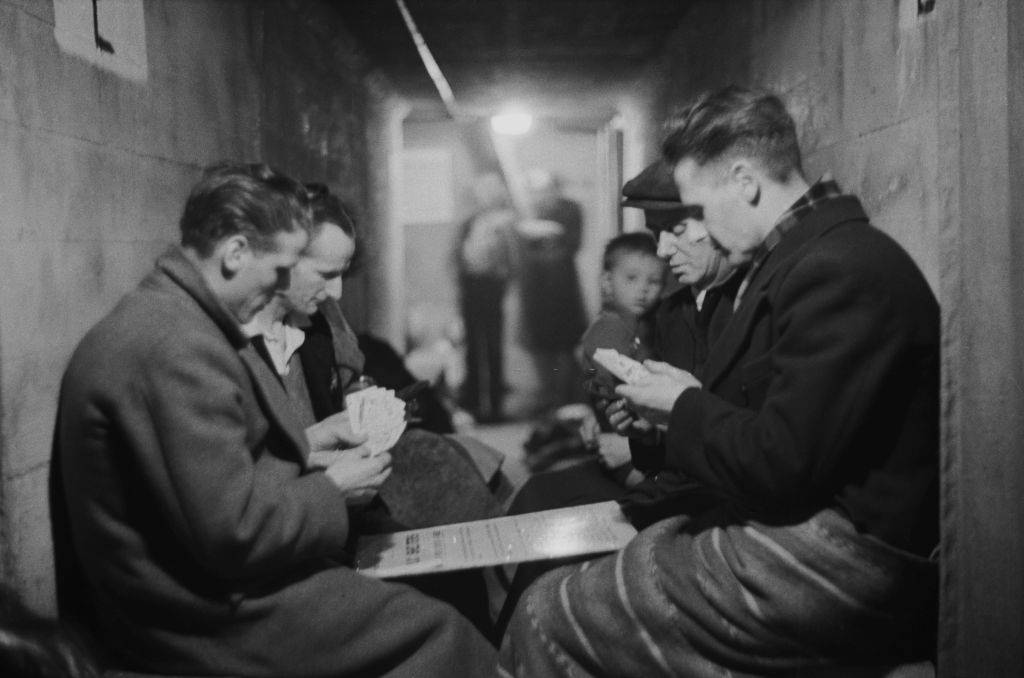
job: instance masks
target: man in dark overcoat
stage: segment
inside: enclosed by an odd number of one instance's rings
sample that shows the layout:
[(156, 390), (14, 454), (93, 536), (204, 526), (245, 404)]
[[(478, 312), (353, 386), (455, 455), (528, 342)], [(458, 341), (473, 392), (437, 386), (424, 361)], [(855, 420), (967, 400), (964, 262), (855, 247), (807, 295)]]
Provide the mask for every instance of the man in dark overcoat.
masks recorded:
[[(87, 598), (77, 611), (88, 611), (109, 665), (158, 674), (256, 676), (418, 676), (484, 675), (493, 668), (493, 648), (453, 608), (406, 587), (364, 577), (345, 565), (349, 504), (371, 497), (389, 472), (389, 455), (369, 456), (341, 414), (304, 429), (297, 423), (283, 387), (239, 329), (283, 286), (306, 243), (309, 215), (302, 186), (262, 165), (223, 165), (209, 170), (191, 192), (180, 222), (182, 244), (158, 259), (155, 270), (86, 335), (72, 357), (62, 385), (55, 460), (68, 529)], [(329, 459), (320, 469), (311, 464), (311, 454), (343, 448), (351, 451), (318, 456)]]
[(767, 93), (731, 87), (702, 95), (673, 122), (663, 147), (685, 206), (701, 213), (704, 226), (732, 263), (749, 267), (738, 291), (735, 313), (711, 351), (701, 378), (663, 363), (648, 361), (648, 379), (616, 388), (635, 410), (667, 432), (666, 463), (722, 496), (716, 506), (702, 514), (669, 518), (644, 529), (622, 552), (588, 564), (548, 573), (527, 592), (512, 621), (500, 661), (505, 674), (538, 678), (568, 675), (678, 676), (797, 675), (805, 669), (906, 659), (928, 652), (937, 588), (938, 502), (939, 311), (935, 298), (916, 264), (894, 240), (870, 224), (860, 203), (827, 177), (811, 185), (804, 179), (795, 125), (779, 99)]
[[(659, 159), (623, 185), (621, 206), (643, 209), (646, 228), (657, 238), (657, 255), (666, 261), (671, 276), (653, 313), (651, 348), (654, 359), (700, 374), (710, 348), (732, 316), (732, 304), (741, 277), (712, 244), (705, 228), (682, 206), (669, 164)], [(512, 515), (611, 500), (619, 501), (630, 520), (639, 529), (669, 515), (703, 509), (712, 499), (705, 486), (696, 484), (675, 469), (666, 469), (663, 435), (627, 409), (625, 401), (611, 393), (595, 398), (595, 404), (620, 434), (628, 437), (629, 456), (607, 454), (566, 468), (538, 474), (528, 479), (512, 501), (508, 513)], [(543, 573), (562, 564), (559, 560), (519, 564), (496, 625), (503, 631), (525, 588)], [(605, 386), (598, 377), (589, 377), (587, 384), (591, 392)]]

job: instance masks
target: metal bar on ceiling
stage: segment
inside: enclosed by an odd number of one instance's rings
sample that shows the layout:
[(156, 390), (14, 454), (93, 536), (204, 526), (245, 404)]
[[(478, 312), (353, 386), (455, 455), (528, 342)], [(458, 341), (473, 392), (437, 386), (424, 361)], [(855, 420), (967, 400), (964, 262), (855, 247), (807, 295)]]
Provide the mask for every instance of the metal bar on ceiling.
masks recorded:
[(459, 109), (452, 90), (448, 82), (432, 54), (403, 0), (396, 0), (396, 3), (413, 40), (420, 57), (444, 104), (451, 118), (457, 118), (459, 114)]

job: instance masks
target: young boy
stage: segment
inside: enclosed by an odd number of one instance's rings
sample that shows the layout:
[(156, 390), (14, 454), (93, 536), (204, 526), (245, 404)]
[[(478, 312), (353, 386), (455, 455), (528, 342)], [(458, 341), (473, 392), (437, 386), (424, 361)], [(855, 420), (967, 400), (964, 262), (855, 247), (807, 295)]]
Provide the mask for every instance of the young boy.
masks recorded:
[(648, 231), (624, 233), (610, 240), (605, 247), (601, 280), (603, 307), (601, 313), (585, 332), (580, 341), (584, 369), (596, 369), (601, 381), (613, 388), (616, 382), (611, 374), (594, 362), (593, 355), (596, 348), (610, 348), (639, 361), (651, 357), (650, 341), (651, 321), (645, 315), (656, 304), (664, 284), (665, 262), (657, 256), (657, 243)]
[[(622, 354), (640, 361), (651, 357), (652, 318), (647, 315), (657, 302), (664, 284), (665, 274), (665, 262), (657, 256), (657, 243), (648, 231), (622, 234), (610, 240), (605, 247), (601, 280), (603, 303), (602, 311), (582, 336), (579, 347), (582, 365), (587, 375), (594, 377), (590, 382), (600, 392), (592, 394), (595, 399), (601, 397), (600, 391), (612, 392), (618, 382), (608, 371), (593, 360), (594, 351), (599, 348), (615, 349)], [(628, 486), (639, 481), (643, 475), (628, 466), (630, 459), (626, 446), (602, 446), (601, 455), (603, 464), (616, 475), (618, 481)], [(607, 431), (613, 430), (600, 408), (595, 408), (601, 428)], [(619, 479), (617, 469), (624, 469)]]
[[(665, 283), (666, 265), (658, 256), (656, 241), (649, 231), (624, 233), (611, 239), (605, 246), (600, 282), (602, 310), (580, 339), (577, 355), (587, 375), (592, 400), (615, 398), (614, 389), (619, 380), (592, 359), (597, 348), (611, 348), (640, 362), (652, 356), (651, 338), (653, 323), (649, 313), (657, 303)], [(633, 467), (628, 445), (598, 441), (592, 417), (580, 423), (580, 436), (588, 447), (591, 442), (598, 457), (595, 464), (591, 462), (536, 476), (522, 488), (509, 509), (509, 515), (566, 506), (620, 499), (628, 489), (643, 481), (644, 474)], [(520, 564), (496, 624), (499, 634), (503, 632), (520, 596), (536, 578), (564, 561), (541, 561)], [(602, 409), (595, 406), (594, 411), (601, 428), (606, 431), (613, 431)], [(558, 486), (557, 494), (551, 493), (552, 479)]]

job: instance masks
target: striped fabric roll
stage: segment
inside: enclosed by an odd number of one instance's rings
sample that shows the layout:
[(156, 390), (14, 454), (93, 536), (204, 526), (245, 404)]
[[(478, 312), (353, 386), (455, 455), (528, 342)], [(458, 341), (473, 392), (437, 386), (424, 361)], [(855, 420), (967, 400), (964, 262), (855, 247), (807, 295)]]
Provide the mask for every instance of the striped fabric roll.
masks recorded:
[(797, 525), (775, 526), (706, 516), (696, 521), (672, 517), (641, 532), (625, 550), (601, 559), (551, 572), (530, 588), (516, 611), (501, 651), (502, 676), (541, 678), (560, 676), (720, 676), (788, 675), (829, 665), (889, 661), (906, 656), (920, 627), (914, 619), (934, 608), (937, 585), (937, 564), (892, 548), (870, 536), (860, 535), (844, 517), (828, 509)]

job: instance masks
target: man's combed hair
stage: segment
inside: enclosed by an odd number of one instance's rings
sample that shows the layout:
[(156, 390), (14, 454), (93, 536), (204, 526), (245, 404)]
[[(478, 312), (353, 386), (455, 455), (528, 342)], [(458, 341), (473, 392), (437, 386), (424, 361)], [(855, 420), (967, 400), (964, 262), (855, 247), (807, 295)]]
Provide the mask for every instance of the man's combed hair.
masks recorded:
[(609, 240), (605, 247), (602, 264), (604, 271), (611, 271), (615, 266), (622, 255), (632, 253), (649, 255), (657, 258), (657, 243), (652, 235), (646, 231), (636, 231), (621, 234)]
[(666, 122), (666, 135), (662, 148), (664, 158), (673, 166), (685, 159), (690, 158), (699, 166), (734, 156), (742, 156), (758, 161), (773, 180), (782, 182), (788, 180), (793, 171), (802, 175), (802, 163), (794, 121), (779, 98), (769, 92), (731, 86), (704, 93)]
[(273, 240), (276, 234), (310, 228), (311, 221), (308, 192), (302, 184), (263, 164), (253, 164), (224, 162), (206, 168), (201, 179), (192, 189), (179, 223), (182, 245), (194, 249), (202, 256), (209, 256), (219, 241), (234, 235), (244, 235), (255, 249), (265, 251), (273, 249)]
[(336, 225), (353, 240), (355, 247), (349, 270), (354, 272), (361, 263), (363, 250), (361, 246), (356, 223), (352, 215), (351, 209), (322, 183), (307, 183), (306, 188), (308, 193), (312, 219), (310, 230), (310, 242), (318, 236), (324, 225), (328, 223)]
[(347, 205), (329, 190), (325, 184), (319, 183), (307, 183), (306, 188), (308, 193), (312, 217), (312, 224), (310, 234), (311, 238), (315, 237), (320, 227), (327, 222), (337, 225), (348, 235), (354, 239), (356, 238), (356, 224)]

